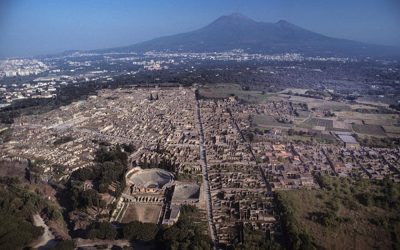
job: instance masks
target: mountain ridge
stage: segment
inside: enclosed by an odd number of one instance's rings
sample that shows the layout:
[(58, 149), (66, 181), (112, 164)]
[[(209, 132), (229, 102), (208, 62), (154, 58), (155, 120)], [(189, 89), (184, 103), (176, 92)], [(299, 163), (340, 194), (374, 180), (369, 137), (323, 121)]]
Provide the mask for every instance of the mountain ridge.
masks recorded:
[(209, 24), (196, 30), (157, 38), (127, 46), (102, 50), (109, 52), (142, 52), (154, 50), (159, 51), (184, 52), (221, 52), (236, 49), (242, 49), (247, 52), (256, 53), (279, 53), (296, 52), (310, 55), (349, 56), (357, 56), (392, 55), (395, 49), (400, 53), (400, 48), (380, 45), (374, 45), (345, 39), (335, 38), (324, 35), (308, 30), (284, 20), (280, 20), (274, 23), (260, 22), (252, 19), (239, 13), (232, 13), (234, 14), (221, 16)]

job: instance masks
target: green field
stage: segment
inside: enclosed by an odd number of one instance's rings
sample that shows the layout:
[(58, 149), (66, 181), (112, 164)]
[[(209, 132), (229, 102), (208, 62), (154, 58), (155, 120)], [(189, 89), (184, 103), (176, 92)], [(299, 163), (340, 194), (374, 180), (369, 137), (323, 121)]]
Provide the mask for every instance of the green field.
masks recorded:
[(344, 178), (324, 177), (319, 180), (323, 188), (319, 190), (303, 190), (281, 191), (277, 193), (278, 208), (281, 214), (284, 235), (289, 248), (300, 249), (383, 249), (400, 249), (400, 216), (398, 212), (400, 208), (400, 184), (389, 181), (372, 182), (368, 180), (360, 180), (356, 182)]

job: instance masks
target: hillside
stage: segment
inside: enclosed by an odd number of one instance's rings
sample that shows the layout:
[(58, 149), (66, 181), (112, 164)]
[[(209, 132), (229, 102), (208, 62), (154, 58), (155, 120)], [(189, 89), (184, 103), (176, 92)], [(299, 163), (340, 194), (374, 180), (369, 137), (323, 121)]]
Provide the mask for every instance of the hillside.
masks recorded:
[(129, 46), (109, 49), (102, 51), (109, 52), (143, 52), (152, 50), (161, 51), (202, 52), (216, 52), (227, 51), (235, 49), (241, 49), (247, 52), (256, 53), (279, 53), (296, 52), (311, 55), (316, 55), (365, 56), (369, 55), (390, 56), (399, 51), (399, 49), (385, 46), (373, 45), (342, 39), (333, 38), (310, 31), (283, 20), (273, 23), (259, 22), (239, 14), (226, 15), (217, 19), (210, 24), (194, 31), (168, 36), (158, 38)]

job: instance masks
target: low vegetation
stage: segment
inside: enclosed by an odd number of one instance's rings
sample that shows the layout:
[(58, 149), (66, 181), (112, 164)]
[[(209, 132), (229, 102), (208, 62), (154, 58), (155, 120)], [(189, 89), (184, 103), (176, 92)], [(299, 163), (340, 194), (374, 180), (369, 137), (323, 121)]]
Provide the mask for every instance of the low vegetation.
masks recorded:
[[(400, 217), (398, 213), (400, 206), (400, 184), (392, 182), (391, 180), (373, 181), (363, 179), (355, 181), (345, 178), (318, 176), (317, 180), (321, 186), (321, 190), (304, 190), (282, 191), (277, 192), (276, 197), (278, 208), (282, 222), (282, 227), (287, 248), (292, 249), (347, 249), (351, 248), (360, 249), (372, 249), (378, 247), (384, 249), (400, 249)], [(332, 239), (326, 242), (327, 238)]]
[(360, 144), (361, 146), (368, 147), (384, 148), (387, 147), (389, 148), (394, 147), (399, 147), (400, 145), (400, 138), (379, 137), (369, 136), (365, 136), (361, 137), (356, 134), (355, 133), (355, 137)]

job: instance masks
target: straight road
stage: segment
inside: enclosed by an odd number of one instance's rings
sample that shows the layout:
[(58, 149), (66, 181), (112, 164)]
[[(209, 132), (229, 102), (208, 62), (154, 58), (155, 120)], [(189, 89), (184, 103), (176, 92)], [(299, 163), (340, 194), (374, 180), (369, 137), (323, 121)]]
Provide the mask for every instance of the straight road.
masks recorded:
[(213, 218), (213, 213), (210, 187), (208, 173), (208, 167), (207, 163), (206, 150), (204, 144), (205, 143), (204, 136), (203, 125), (202, 125), (200, 105), (198, 100), (196, 97), (196, 106), (197, 120), (197, 124), (199, 129), (200, 147), (200, 160), (202, 169), (203, 179), (205, 190), (205, 194), (207, 214), (210, 233), (211, 239), (213, 243), (213, 248), (217, 250), (218, 241), (216, 229)]

